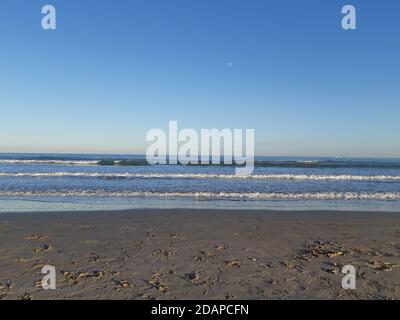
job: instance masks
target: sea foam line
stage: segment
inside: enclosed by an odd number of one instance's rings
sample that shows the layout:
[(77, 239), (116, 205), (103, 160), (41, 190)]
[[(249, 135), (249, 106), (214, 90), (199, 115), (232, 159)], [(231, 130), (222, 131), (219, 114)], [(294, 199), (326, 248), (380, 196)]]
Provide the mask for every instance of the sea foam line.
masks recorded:
[(0, 191), (0, 196), (17, 197), (107, 197), (130, 197), (135, 198), (146, 197), (169, 198), (193, 198), (201, 200), (379, 200), (383, 201), (394, 200), (400, 200), (400, 192), (378, 192), (374, 193), (366, 192), (308, 192), (304, 193), (254, 192), (245, 193), (231, 192), (169, 192), (165, 193), (161, 192), (134, 192), (128, 191), (114, 192), (110, 192), (102, 190), (71, 190), (67, 191)]
[(360, 175), (314, 175), (292, 174), (262, 174), (246, 176), (227, 174), (211, 174), (189, 173), (131, 173), (127, 172), (123, 173), (107, 173), (85, 172), (20, 172), (16, 173), (8, 172), (0, 172), (0, 177), (34, 177), (38, 178), (65, 177), (92, 178), (125, 179), (133, 179), (137, 178), (148, 179), (241, 179), (264, 180), (287, 180), (302, 181), (306, 180), (319, 181), (400, 181), (400, 176), (384, 175), (376, 175), (372, 176)]
[[(375, 161), (371, 162), (363, 161), (354, 161), (310, 160), (256, 160), (254, 162), (255, 167), (281, 167), (316, 168), (385, 168), (400, 169), (400, 161), (393, 161), (387, 162)], [(148, 166), (150, 165), (145, 158), (129, 159), (117, 159), (99, 158), (97, 159), (87, 160), (71, 159), (0, 159), (0, 164), (27, 164), (64, 165), (87, 166), (95, 166), (99, 165), (104, 166)], [(204, 166), (204, 164), (195, 164), (191, 163), (190, 166)], [(231, 166), (233, 165), (219, 164), (219, 166)]]

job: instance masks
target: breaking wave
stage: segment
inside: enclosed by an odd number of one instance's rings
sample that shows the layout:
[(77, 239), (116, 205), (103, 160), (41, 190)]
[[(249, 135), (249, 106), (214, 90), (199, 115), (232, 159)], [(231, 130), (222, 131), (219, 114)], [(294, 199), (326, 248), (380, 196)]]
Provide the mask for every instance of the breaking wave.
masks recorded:
[(393, 182), (400, 181), (400, 176), (394, 175), (376, 175), (372, 176), (364, 175), (316, 175), (294, 174), (262, 174), (246, 176), (229, 174), (211, 174), (189, 173), (107, 173), (85, 172), (20, 172), (16, 173), (8, 172), (0, 172), (0, 177), (26, 177), (49, 178), (53, 177), (88, 178), (121, 179), (196, 179), (241, 179), (264, 180), (283, 180), (306, 181), (384, 181)]
[(0, 191), (0, 196), (17, 197), (107, 197), (129, 197), (136, 198), (145, 197), (168, 198), (192, 198), (198, 200), (380, 200), (385, 201), (396, 200), (400, 200), (400, 192), (311, 192), (301, 193), (257, 192), (242, 193), (234, 192), (145, 192), (130, 192), (132, 191), (111, 192), (103, 190), (82, 190), (52, 191)]
[[(349, 160), (345, 159), (323, 160), (263, 160), (255, 158), (254, 167), (275, 167), (298, 168), (365, 168), (388, 169), (400, 169), (400, 160), (397, 159), (389, 161), (369, 160)], [(63, 159), (59, 157), (40, 157), (42, 158), (30, 159), (0, 159), (0, 164), (46, 164), (69, 165), (87, 165), (94, 166), (98, 165), (105, 166), (150, 166), (146, 159), (147, 158), (127, 159), (96, 158), (84, 159)], [(234, 164), (224, 164), (221, 158), (221, 164), (214, 165), (212, 164), (188, 164), (188, 166), (229, 166), (227, 167), (237, 166)]]

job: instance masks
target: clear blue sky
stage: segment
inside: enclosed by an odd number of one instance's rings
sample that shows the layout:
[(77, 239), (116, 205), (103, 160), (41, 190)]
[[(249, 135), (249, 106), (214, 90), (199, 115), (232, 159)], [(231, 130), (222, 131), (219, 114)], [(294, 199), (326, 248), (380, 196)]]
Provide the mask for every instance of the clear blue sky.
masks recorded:
[[(144, 153), (146, 148), (145, 133), (153, 127), (167, 128), (168, 120), (178, 120), (179, 128), (254, 128), (256, 132), (256, 154), (261, 155), (373, 156), (400, 156), (400, 2), (396, 0), (303, 0), (247, 1), (225, 0), (112, 0), (97, 1), (59, 0), (2, 0), (0, 4), (0, 152), (83, 152)], [(52, 3), (57, 9), (57, 31), (41, 30), (41, 6)], [(344, 31), (341, 27), (341, 7), (352, 3), (357, 9), (357, 31)]]

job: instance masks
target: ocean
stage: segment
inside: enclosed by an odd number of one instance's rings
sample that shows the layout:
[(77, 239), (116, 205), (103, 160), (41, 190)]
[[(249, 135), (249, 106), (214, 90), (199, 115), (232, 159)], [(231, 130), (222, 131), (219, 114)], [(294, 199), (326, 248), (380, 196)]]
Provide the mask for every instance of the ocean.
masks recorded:
[(288, 157), (256, 157), (254, 174), (248, 177), (236, 176), (234, 166), (214, 165), (148, 165), (143, 155), (97, 155), (75, 154), (4, 154), (0, 155), (0, 212), (92, 210), (111, 210), (141, 208), (199, 208), (297, 210), (331, 210), (400, 211), (400, 159)]

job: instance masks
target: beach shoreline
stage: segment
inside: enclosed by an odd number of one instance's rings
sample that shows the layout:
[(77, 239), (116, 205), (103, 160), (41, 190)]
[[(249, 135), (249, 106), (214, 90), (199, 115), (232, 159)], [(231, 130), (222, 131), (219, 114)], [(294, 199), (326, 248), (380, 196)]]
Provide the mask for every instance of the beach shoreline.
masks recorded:
[[(400, 299), (400, 268), (398, 264), (400, 253), (400, 213), (334, 211), (219, 210), (207, 209), (136, 209), (119, 211), (0, 213), (0, 299), (7, 299), (208, 299)], [(357, 272), (357, 286), (355, 290), (344, 290), (341, 285), (342, 277), (341, 270), (344, 265), (353, 265)], [(43, 277), (41, 270), (44, 265), (52, 265), (56, 268), (57, 290), (43, 290), (40, 284)]]

